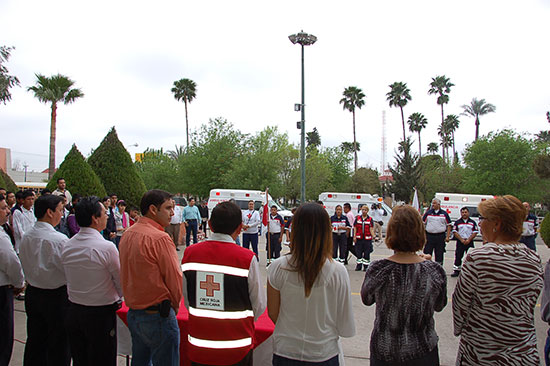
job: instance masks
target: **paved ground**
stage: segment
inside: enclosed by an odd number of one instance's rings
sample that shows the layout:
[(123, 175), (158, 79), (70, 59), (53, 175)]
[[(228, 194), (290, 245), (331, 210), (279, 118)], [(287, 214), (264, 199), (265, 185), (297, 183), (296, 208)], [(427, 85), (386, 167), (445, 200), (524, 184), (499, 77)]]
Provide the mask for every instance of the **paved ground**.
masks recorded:
[[(354, 272), (355, 263), (353, 258), (348, 266), (351, 283), (354, 313), (356, 321), (357, 335), (351, 338), (344, 338), (342, 342), (347, 366), (369, 365), (369, 342), (374, 320), (374, 306), (367, 307), (362, 304), (359, 293), (364, 276), (363, 272)], [(448, 276), (448, 291), (449, 303), (443, 311), (435, 314), (436, 328), (439, 338), (439, 348), (441, 363), (444, 366), (454, 365), (459, 340), (452, 334), (452, 315), (450, 303), (450, 299), (456, 284), (456, 279)], [(17, 366), (22, 365), (23, 354), (26, 337), (26, 318), (23, 301), (16, 301), (15, 308), (15, 338), (14, 351), (10, 365)], [(538, 347), (542, 355), (548, 325), (540, 320), (540, 298), (535, 311)], [(454, 242), (450, 242), (446, 253), (444, 267), (447, 273), (451, 273), (454, 256)], [(540, 238), (537, 238), (537, 249), (545, 264), (550, 257), (550, 251), (544, 244)], [(376, 247), (371, 259), (378, 259), (390, 256), (392, 252), (386, 248), (384, 244)], [(265, 244), (260, 243), (260, 261), (262, 274), (265, 282)], [(125, 365), (125, 358), (119, 357), (119, 365)], [(178, 254), (183, 257), (183, 246)], [(289, 251), (285, 248), (284, 252)]]

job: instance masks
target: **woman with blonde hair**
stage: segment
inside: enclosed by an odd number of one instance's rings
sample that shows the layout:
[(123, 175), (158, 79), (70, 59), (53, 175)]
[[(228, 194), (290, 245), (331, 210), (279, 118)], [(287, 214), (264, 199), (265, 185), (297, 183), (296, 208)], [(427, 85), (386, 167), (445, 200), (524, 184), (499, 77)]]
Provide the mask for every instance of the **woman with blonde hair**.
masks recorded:
[(543, 284), (541, 260), (537, 253), (519, 242), (525, 217), (525, 208), (515, 196), (507, 195), (481, 202), (478, 206), (481, 232), (485, 243), (482, 247), (473, 249), (467, 256), (452, 299), (454, 334), (461, 337), (456, 365), (540, 365), (534, 322), (534, 309)]
[(385, 259), (372, 262), (367, 270), (361, 290), (361, 297), (364, 304), (369, 305), (376, 303), (376, 316), (370, 342), (370, 366), (439, 366), (438, 339), (434, 326), (433, 311), (441, 311), (447, 303), (446, 284), (446, 274), (440, 264), (427, 260), (425, 255), (416, 253), (423, 249), (426, 239), (424, 225), (418, 211), (410, 206), (399, 206), (393, 210), (387, 229), (386, 245), (394, 251), (393, 255)]
[(330, 219), (324, 208), (316, 203), (308, 203), (300, 206), (293, 217), (292, 224), (290, 253), (275, 260), (268, 269), (268, 278), (267, 291), (269, 316), (275, 324), (273, 339), (274, 352), (273, 366), (309, 364), (333, 366), (338, 365), (340, 352), (339, 337), (350, 337), (355, 335), (355, 329), (351, 299), (350, 281), (345, 266), (332, 259), (332, 233)]

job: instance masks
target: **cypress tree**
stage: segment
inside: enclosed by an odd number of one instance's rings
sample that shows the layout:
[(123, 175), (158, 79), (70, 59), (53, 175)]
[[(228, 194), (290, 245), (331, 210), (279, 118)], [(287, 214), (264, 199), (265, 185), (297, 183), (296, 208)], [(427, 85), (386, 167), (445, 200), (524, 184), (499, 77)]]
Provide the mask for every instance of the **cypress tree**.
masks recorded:
[(0, 181), (1, 187), (4, 187), (7, 191), (16, 192), (19, 190), (17, 186), (10, 176), (2, 169), (0, 169)]
[(146, 190), (145, 184), (139, 175), (131, 159), (130, 155), (118, 138), (115, 128), (113, 127), (106, 136), (98, 147), (89, 158), (88, 162), (92, 168), (102, 181), (105, 188), (109, 194), (115, 193), (119, 199), (124, 199), (128, 205), (139, 207), (142, 197)]
[(73, 194), (78, 193), (84, 196), (89, 196), (94, 195), (100, 197), (107, 195), (105, 189), (99, 178), (74, 144), (68, 153), (58, 169), (52, 177), (47, 186), (49, 190), (54, 191), (57, 187), (57, 179), (61, 177), (65, 179), (68, 190)]

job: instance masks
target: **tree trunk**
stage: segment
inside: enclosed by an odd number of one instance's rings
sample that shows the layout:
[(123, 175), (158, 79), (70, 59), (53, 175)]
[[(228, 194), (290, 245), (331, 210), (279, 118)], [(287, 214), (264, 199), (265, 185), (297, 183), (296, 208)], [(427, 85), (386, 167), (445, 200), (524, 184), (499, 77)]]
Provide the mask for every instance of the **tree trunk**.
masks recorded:
[[(446, 147), (445, 136), (442, 136), (442, 156), (444, 161), (447, 161), (445, 160), (446, 156)], [(444, 125), (444, 111), (443, 104), (441, 104), (441, 110), (442, 122), (441, 124), (442, 132), (445, 132)]]
[(479, 131), (479, 127), (480, 121), (479, 123), (479, 118), (480, 117), (476, 116), (475, 125), (476, 125), (475, 140), (476, 142), (478, 139)]
[(402, 119), (403, 138), (403, 140), (404, 142), (406, 138), (405, 127), (405, 123), (404, 119), (403, 108), (400, 106), (401, 113)]
[(353, 139), (354, 147), (353, 145), (354, 153), (354, 172), (358, 171), (357, 170), (357, 150), (356, 137), (355, 118), (355, 112), (354, 108), (352, 112), (353, 120)]
[(420, 131), (418, 131), (419, 145), (419, 155), (420, 159), (422, 157), (421, 152), (421, 142)]
[(188, 120), (188, 113), (187, 104), (187, 100), (184, 95), (185, 112), (186, 124), (186, 138), (187, 144), (186, 148), (188, 152), (189, 144), (189, 137)]
[(50, 137), (49, 156), (48, 179), (52, 178), (55, 172), (55, 154), (56, 148), (55, 150), (56, 132), (56, 111), (57, 107), (56, 102), (52, 102), (51, 111), (51, 116)]

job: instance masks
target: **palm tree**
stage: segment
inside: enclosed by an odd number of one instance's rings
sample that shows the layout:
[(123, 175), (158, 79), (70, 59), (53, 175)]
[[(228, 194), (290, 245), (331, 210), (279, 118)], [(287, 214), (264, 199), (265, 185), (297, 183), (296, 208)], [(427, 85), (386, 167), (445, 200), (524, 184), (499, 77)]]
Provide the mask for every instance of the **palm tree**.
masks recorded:
[(452, 140), (453, 156), (455, 160), (456, 158), (455, 139), (454, 134), (455, 130), (459, 127), (460, 120), (459, 122), (458, 116), (451, 114), (446, 117), (444, 122), (447, 131), (450, 135)]
[(405, 131), (405, 122), (404, 118), (403, 107), (412, 99), (410, 95), (410, 89), (408, 88), (406, 83), (400, 82), (395, 82), (389, 86), (392, 90), (386, 94), (388, 103), (390, 107), (398, 106), (401, 111), (402, 122), (403, 136), (403, 142), (406, 138)]
[(428, 153), (437, 153), (439, 146), (437, 142), (432, 142), (427, 145), (427, 149)]
[(438, 95), (437, 102), (441, 107), (441, 126), (445, 125), (444, 124), (444, 104), (447, 104), (449, 101), (449, 95), (451, 87), (455, 85), (451, 83), (449, 78), (444, 75), (440, 76), (436, 76), (435, 78), (432, 78), (432, 82), (430, 84), (430, 88), (427, 94), (434, 94)]
[(425, 128), (428, 122), (424, 115), (420, 113), (416, 112), (412, 114), (411, 114), (408, 119), (409, 129), (411, 132), (416, 132), (418, 133), (419, 143), (419, 156), (421, 159), (421, 138), (420, 136), (421, 130)]
[(354, 171), (357, 171), (358, 162), (357, 159), (357, 143), (356, 139), (355, 116), (355, 109), (357, 108), (361, 109), (361, 108), (365, 103), (364, 98), (366, 97), (360, 88), (354, 86), (350, 86), (344, 90), (343, 95), (344, 96), (339, 103), (343, 105), (343, 109), (351, 112), (353, 117), (353, 139), (354, 149), (353, 147), (354, 155)]
[(36, 86), (28, 87), (28, 91), (34, 92), (34, 96), (41, 102), (46, 103), (51, 103), (50, 145), (49, 150), (49, 168), (48, 177), (50, 180), (55, 171), (55, 153), (56, 131), (57, 105), (58, 102), (62, 102), (67, 105), (84, 96), (83, 92), (77, 88), (73, 88), (74, 82), (69, 78), (60, 74), (54, 75), (50, 77), (46, 77), (40, 74), (36, 74), (37, 79)]
[(186, 147), (189, 148), (189, 135), (188, 112), (188, 105), (196, 96), (196, 83), (190, 79), (184, 78), (174, 82), (174, 86), (171, 90), (174, 94), (175, 99), (179, 101), (183, 100), (185, 105), (186, 131), (186, 137), (187, 143)]
[(181, 159), (185, 154), (185, 149), (181, 144), (180, 146), (176, 145), (175, 146), (175, 150), (169, 150), (168, 149), (167, 154), (171, 159), (176, 160), (176, 161)]
[(469, 105), (463, 105), (462, 107), (464, 111), (462, 115), (470, 116), (475, 118), (476, 131), (475, 134), (475, 141), (477, 141), (479, 134), (479, 123), (480, 125), (479, 116), (481, 116), (493, 112), (495, 112), (496, 108), (494, 105), (485, 102), (485, 99), (478, 100), (477, 98), (473, 98)]
[(448, 127), (445, 123), (442, 125), (438, 126), (438, 134), (440, 137), (442, 149), (442, 156), (444, 161), (447, 161), (446, 156), (448, 160), (448, 148), (453, 145), (452, 144), (452, 140), (451, 135), (448, 129)]

